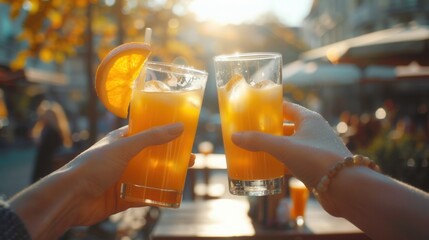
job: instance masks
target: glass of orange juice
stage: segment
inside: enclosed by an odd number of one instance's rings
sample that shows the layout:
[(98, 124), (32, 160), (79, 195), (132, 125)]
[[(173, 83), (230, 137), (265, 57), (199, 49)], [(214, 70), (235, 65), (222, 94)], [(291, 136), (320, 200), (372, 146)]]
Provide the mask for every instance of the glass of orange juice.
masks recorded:
[(230, 193), (237, 195), (261, 196), (281, 193), (284, 185), (284, 165), (268, 153), (247, 151), (233, 144), (231, 137), (232, 133), (243, 131), (256, 131), (278, 135), (282, 135), (283, 116), (282, 111), (282, 87), (281, 80), (282, 58), (279, 53), (242, 53), (244, 54), (223, 55), (214, 57), (216, 79), (223, 140), (227, 163)]
[(147, 147), (130, 161), (120, 181), (121, 189), (120, 197), (128, 201), (141, 202), (149, 205), (176, 208), (180, 206), (188, 165), (196, 131), (207, 78), (206, 72), (187, 67), (164, 63), (147, 62), (134, 85), (130, 104), (129, 127), (129, 134), (132, 135), (153, 127), (173, 123), (180, 122), (184, 124), (184, 132), (180, 137), (168, 143), (155, 146)]
[(306, 187), (303, 182), (294, 177), (291, 177), (289, 181), (289, 185), (291, 201), (292, 205), (290, 212), (290, 216), (294, 226), (300, 227), (304, 225), (304, 217), (306, 206), (308, 199), (309, 195), (309, 191)]

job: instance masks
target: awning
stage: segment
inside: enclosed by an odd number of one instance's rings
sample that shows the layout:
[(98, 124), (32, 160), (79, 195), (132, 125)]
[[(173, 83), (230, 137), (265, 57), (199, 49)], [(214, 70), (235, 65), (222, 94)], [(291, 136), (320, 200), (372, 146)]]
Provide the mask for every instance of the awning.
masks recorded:
[(365, 67), (362, 81), (360, 82), (365, 83), (378, 82), (381, 83), (397, 83), (407, 81), (425, 81), (429, 82), (429, 67), (425, 66), (421, 66), (414, 62), (409, 65), (405, 66), (385, 66), (373, 65)]
[(12, 85), (16, 85), (18, 81), (34, 83), (42, 84), (61, 85), (68, 85), (68, 79), (66, 75), (62, 73), (49, 71), (33, 68), (27, 68), (23, 70), (19, 70), (13, 71), (9, 67), (1, 65), (0, 68), (0, 85), (5, 85), (7, 86)]
[(415, 80), (429, 81), (429, 66), (421, 66), (415, 62), (405, 66), (370, 65), (368, 66), (362, 67), (352, 64), (336, 64), (326, 63), (306, 62), (298, 60), (283, 66), (282, 78), (283, 84), (290, 84), (298, 86), (314, 86), (337, 85), (359, 84), (374, 83), (396, 83)]
[(429, 26), (409, 26), (405, 27), (397, 27), (379, 31), (359, 36), (305, 52), (299, 58), (304, 61), (328, 62), (337, 63), (352, 63), (360, 66), (377, 65), (408, 65), (412, 62), (416, 62), (422, 65), (429, 65)]
[(25, 75), (27, 79), (29, 82), (40, 83), (56, 85), (64, 85), (68, 84), (68, 79), (66, 75), (62, 73), (57, 72), (53, 72), (32, 68), (26, 68), (25, 71)]
[(357, 83), (361, 78), (362, 71), (356, 66), (351, 64), (338, 64), (334, 65), (329, 63), (319, 64), (312, 62), (307, 63), (302, 61), (296, 61), (291, 63), (284, 66), (283, 69), (282, 76), (283, 84), (291, 84), (299, 86), (320, 85), (343, 85)]

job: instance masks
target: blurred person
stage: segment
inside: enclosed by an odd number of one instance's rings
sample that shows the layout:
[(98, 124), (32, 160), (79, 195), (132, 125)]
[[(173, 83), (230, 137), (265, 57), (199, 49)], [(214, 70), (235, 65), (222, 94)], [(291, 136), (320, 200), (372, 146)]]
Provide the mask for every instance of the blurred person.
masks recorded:
[[(129, 208), (143, 206), (141, 203), (135, 203), (127, 202), (119, 198), (120, 184), (116, 184), (126, 167), (128, 162), (138, 153), (149, 146), (167, 143), (182, 134), (184, 127), (182, 123), (177, 123), (153, 128), (134, 135), (126, 137), (128, 130), (127, 126), (109, 133), (102, 139), (61, 168), (57, 170), (28, 187), (5, 202), (0, 201), (0, 239), (58, 239), (65, 231), (74, 226), (92, 225), (101, 221), (113, 214)], [(189, 166), (193, 165), (196, 156), (191, 155)]]
[(321, 115), (296, 104), (284, 103), (284, 119), (294, 122), (294, 126), (288, 125), (284, 127), (285, 132), (289, 132), (292, 136), (278, 136), (257, 132), (245, 132), (235, 133), (232, 137), (233, 142), (242, 148), (252, 151), (263, 151), (271, 154), (284, 163), (293, 175), (303, 181), (307, 187), (311, 189), (325, 210), (333, 216), (342, 217), (347, 219), (373, 239), (429, 239), (429, 194), (421, 190), (378, 172), (378, 166), (367, 158), (359, 155), (354, 156), (327, 122)]
[(34, 168), (32, 178), (32, 182), (34, 182), (55, 170), (54, 159), (56, 154), (60, 151), (62, 147), (70, 148), (72, 145), (71, 135), (68, 121), (63, 109), (59, 103), (52, 101), (43, 100), (37, 109), (38, 119), (33, 128), (31, 133), (36, 142), (37, 147)]

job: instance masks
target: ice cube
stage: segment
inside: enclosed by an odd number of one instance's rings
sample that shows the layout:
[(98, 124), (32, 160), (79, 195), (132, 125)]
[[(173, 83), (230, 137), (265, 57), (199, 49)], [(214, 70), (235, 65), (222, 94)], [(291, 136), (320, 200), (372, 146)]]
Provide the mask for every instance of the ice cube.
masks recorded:
[(200, 95), (198, 94), (193, 94), (188, 96), (187, 100), (189, 104), (189, 106), (190, 106), (194, 108), (200, 108), (201, 106), (202, 100)]
[(240, 108), (241, 104), (239, 103), (242, 101), (246, 101), (243, 99), (247, 97), (247, 92), (250, 86), (244, 78), (244, 77), (238, 74), (235, 74), (225, 86), (228, 98), (230, 102), (231, 106), (237, 106), (233, 108)]
[(259, 89), (265, 89), (270, 88), (275, 86), (277, 85), (273, 82), (269, 80), (265, 79), (265, 80), (260, 81), (252, 85), (252, 87)]
[(156, 80), (151, 80), (146, 82), (145, 82), (143, 90), (147, 92), (160, 92), (169, 91), (170, 89), (170, 87), (166, 84), (164, 82)]
[(236, 88), (237, 86), (241, 85), (246, 82), (246, 81), (243, 76), (242, 76), (239, 74), (234, 74), (225, 85), (225, 88), (227, 92), (229, 92)]
[(234, 74), (225, 86), (226, 91), (229, 92), (233, 91), (233, 90), (238, 88), (236, 87), (244, 87), (242, 86), (247, 85), (247, 83), (243, 76), (239, 74)]

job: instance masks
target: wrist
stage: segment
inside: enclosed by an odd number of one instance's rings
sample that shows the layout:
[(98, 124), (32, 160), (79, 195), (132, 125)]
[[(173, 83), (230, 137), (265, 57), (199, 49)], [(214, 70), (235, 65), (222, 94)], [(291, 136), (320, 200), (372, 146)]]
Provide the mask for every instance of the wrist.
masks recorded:
[[(359, 155), (352, 156), (346, 157), (341, 161), (337, 161), (327, 172), (312, 189), (312, 191), (315, 196), (328, 212), (336, 216), (340, 215), (338, 208), (339, 204), (335, 203), (335, 201), (341, 192), (346, 192), (347, 187), (352, 187), (353, 181), (349, 180), (354, 178), (355, 173), (360, 172), (362, 168), (364, 172), (369, 170), (380, 173), (381, 171), (378, 165), (365, 156)], [(331, 188), (337, 188), (333, 190)]]
[(74, 219), (74, 210), (76, 207), (73, 191), (70, 191), (70, 187), (73, 186), (73, 181), (72, 172), (67, 170), (61, 170), (53, 173), (16, 195), (9, 201), (10, 207), (14, 210), (24, 223), (32, 239), (43, 239), (55, 237), (58, 238), (73, 225)]
[(329, 187), (324, 191), (318, 192), (315, 187), (311, 190), (317, 199), (326, 211), (333, 216), (339, 217), (343, 217), (342, 210), (343, 206), (342, 195), (344, 191), (347, 195), (347, 189), (353, 187), (353, 183), (351, 182), (353, 178), (354, 173), (358, 168), (345, 168), (339, 172), (335, 178), (331, 180)]

